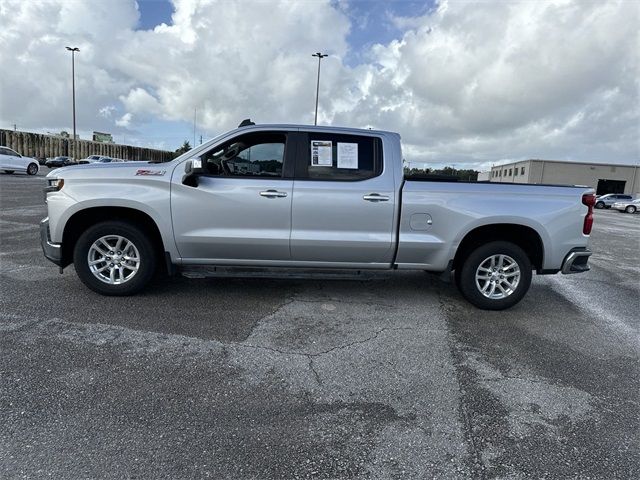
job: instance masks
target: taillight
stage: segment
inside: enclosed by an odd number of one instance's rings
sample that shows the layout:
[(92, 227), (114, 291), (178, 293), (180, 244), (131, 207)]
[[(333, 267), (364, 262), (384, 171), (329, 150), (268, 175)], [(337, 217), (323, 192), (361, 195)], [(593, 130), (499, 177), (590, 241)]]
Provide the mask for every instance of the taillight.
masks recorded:
[(590, 234), (592, 229), (593, 223), (593, 209), (596, 202), (596, 198), (595, 194), (584, 194), (582, 197), (582, 203), (588, 207), (588, 211), (585, 217), (583, 227), (583, 234), (588, 235)]

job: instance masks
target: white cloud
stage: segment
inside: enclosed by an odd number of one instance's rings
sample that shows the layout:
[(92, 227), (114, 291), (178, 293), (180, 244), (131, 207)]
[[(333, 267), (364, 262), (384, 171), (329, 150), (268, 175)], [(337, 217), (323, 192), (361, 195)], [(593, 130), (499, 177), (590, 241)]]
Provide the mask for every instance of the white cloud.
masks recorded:
[(116, 110), (116, 107), (112, 105), (108, 105), (99, 109), (98, 113), (101, 117), (106, 118), (110, 118), (115, 110)]
[(160, 115), (162, 114), (162, 110), (157, 99), (144, 89), (145, 88), (137, 87), (132, 89), (126, 94), (119, 97), (123, 104), (125, 109), (130, 112), (136, 113), (155, 114)]
[(370, 122), (387, 127), (396, 125), (410, 146), (408, 152), (420, 152), (432, 160), (463, 161), (520, 157), (530, 157), (624, 161), (638, 161), (638, 5), (631, 2), (586, 3), (566, 2), (503, 3), (474, 5), (453, 2), (443, 3), (437, 13), (422, 18), (420, 26), (408, 31), (402, 39), (374, 49), (374, 56), (381, 65), (367, 96), (351, 111), (340, 115), (340, 121)]
[[(82, 49), (76, 58), (78, 123), (99, 130), (131, 129), (150, 119), (190, 121), (197, 106), (199, 126), (210, 134), (236, 126), (240, 119), (250, 117), (260, 122), (313, 122), (316, 64), (310, 53), (321, 50), (332, 54), (322, 62), (320, 123), (383, 128), (398, 131), (403, 135), (406, 157), (413, 161), (425, 160), (441, 163), (479, 163), (526, 157), (638, 162), (639, 109), (638, 4), (626, 1), (597, 3), (575, 1), (470, 3), (444, 2), (422, 17), (392, 18), (395, 26), (406, 30), (402, 37), (359, 54), (367, 62), (351, 68), (342, 61), (349, 53), (348, 36), (351, 26), (343, 4), (328, 2), (233, 2), (209, 0), (176, 0), (171, 25), (160, 25), (152, 31), (135, 31), (139, 13), (133, 0), (102, 2), (29, 2), (6, 0), (0, 6), (0, 62), (13, 68), (3, 69), (0, 93), (0, 121), (35, 128), (67, 128), (70, 123), (70, 57), (63, 47), (72, 44)], [(120, 118), (113, 118), (113, 101), (119, 101)]]
[(116, 126), (124, 127), (130, 127), (133, 116), (131, 113), (128, 112), (121, 116), (118, 120), (115, 121)]

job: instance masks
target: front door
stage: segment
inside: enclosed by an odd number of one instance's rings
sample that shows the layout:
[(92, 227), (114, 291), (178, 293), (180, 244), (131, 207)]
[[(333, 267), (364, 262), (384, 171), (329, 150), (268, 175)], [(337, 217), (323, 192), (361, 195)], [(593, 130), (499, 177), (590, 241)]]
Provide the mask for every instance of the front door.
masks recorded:
[(184, 163), (177, 167), (172, 178), (171, 207), (175, 239), (179, 253), (185, 263), (244, 265), (257, 265), (290, 260), (289, 239), (291, 227), (291, 211), (293, 179), (286, 178), (284, 165), (296, 156), (288, 144), (288, 132), (254, 132), (241, 135), (214, 147), (199, 157), (209, 173), (197, 177), (194, 183), (183, 184)]

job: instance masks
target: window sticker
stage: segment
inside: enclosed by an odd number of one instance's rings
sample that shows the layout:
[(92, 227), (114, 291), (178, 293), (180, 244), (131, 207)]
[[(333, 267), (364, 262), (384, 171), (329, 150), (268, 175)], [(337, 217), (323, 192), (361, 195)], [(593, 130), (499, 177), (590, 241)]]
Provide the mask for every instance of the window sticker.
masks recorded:
[(343, 143), (337, 142), (337, 167), (347, 169), (358, 169), (358, 143)]
[(333, 163), (332, 160), (332, 141), (321, 141), (315, 140), (311, 142), (311, 166), (326, 166), (331, 167)]

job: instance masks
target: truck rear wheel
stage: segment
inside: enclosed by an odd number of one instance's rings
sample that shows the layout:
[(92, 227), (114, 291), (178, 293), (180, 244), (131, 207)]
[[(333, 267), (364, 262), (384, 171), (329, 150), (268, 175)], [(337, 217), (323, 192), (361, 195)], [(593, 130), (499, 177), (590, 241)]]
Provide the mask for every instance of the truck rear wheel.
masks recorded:
[(531, 284), (532, 272), (531, 262), (525, 252), (518, 246), (510, 242), (500, 241), (494, 241), (481, 246), (472, 251), (463, 261), (461, 269), (456, 275), (458, 286), (464, 298), (477, 307), (486, 310), (501, 310), (509, 308), (518, 303), (527, 292)]
[(94, 225), (81, 234), (74, 248), (74, 266), (78, 276), (87, 287), (103, 295), (116, 296), (130, 295), (138, 292), (147, 284), (154, 274), (156, 267), (156, 257), (152, 243), (148, 239), (144, 231), (132, 224), (120, 221), (106, 221)]

